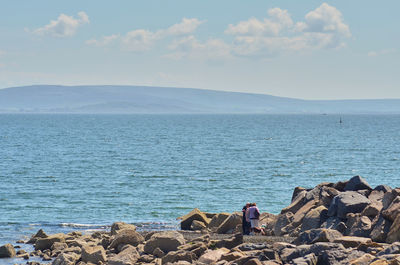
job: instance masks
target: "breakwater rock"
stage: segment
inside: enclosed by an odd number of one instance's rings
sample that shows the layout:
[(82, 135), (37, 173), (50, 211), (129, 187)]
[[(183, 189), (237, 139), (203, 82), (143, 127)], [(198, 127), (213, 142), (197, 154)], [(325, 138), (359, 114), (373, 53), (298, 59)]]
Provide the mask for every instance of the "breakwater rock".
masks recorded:
[(331, 183), (322, 183), (311, 189), (296, 187), (290, 205), (281, 210), (280, 214), (261, 213), (259, 224), (263, 224), (265, 235), (243, 236), (241, 232), (242, 213), (208, 213), (195, 209), (181, 218), (181, 231), (164, 231), (138, 232), (134, 225), (123, 223), (114, 223), (109, 231), (98, 231), (91, 234), (76, 232), (48, 235), (41, 229), (25, 243), (33, 244), (35, 250), (29, 253), (20, 250), (16, 252), (11, 244), (0, 247), (3, 258), (16, 256), (28, 260), (26, 264), (37, 265), (34, 261), (28, 261), (33, 257), (40, 257), (43, 262), (49, 262), (55, 265), (94, 265), (172, 264), (183, 265), (187, 264), (250, 265), (304, 264), (313, 265), (348, 264), (359, 265), (400, 264), (400, 189), (384, 186), (370, 187), (363, 178), (356, 176), (345, 182)]

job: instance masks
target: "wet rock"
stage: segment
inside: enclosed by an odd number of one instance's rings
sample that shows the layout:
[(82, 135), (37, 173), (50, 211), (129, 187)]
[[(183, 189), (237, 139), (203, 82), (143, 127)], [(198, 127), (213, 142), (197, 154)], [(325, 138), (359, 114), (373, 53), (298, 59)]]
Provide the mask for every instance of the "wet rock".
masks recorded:
[(116, 222), (112, 224), (111, 229), (111, 235), (115, 235), (120, 231), (126, 229), (132, 230), (136, 231), (136, 226), (131, 224), (129, 224), (122, 222)]
[(372, 190), (372, 189), (365, 179), (359, 176), (355, 176), (351, 178), (345, 186), (344, 189), (344, 191), (350, 191), (367, 190)]
[(334, 198), (329, 208), (328, 212), (328, 216), (337, 216), (340, 218), (345, 219), (348, 213), (361, 213), (367, 205), (368, 206), (371, 202), (366, 197), (356, 192), (352, 191), (347, 191), (341, 193)]
[(109, 246), (110, 249), (114, 248), (118, 248), (119, 245), (123, 245), (128, 244), (134, 246), (136, 246), (140, 243), (144, 241), (144, 239), (142, 235), (135, 231), (130, 229), (123, 229), (118, 232), (114, 237), (110, 245)]
[(12, 244), (6, 244), (0, 247), (0, 258), (10, 258), (16, 256), (16, 252)]
[(236, 227), (238, 225), (242, 223), (242, 215), (238, 213), (233, 213), (217, 228), (216, 232), (220, 234), (224, 234), (230, 232), (232, 232)]
[(36, 242), (35, 243), (35, 250), (43, 250), (50, 249), (52, 245), (56, 242), (65, 242), (65, 234), (60, 233), (58, 234), (54, 234), (49, 236), (45, 238), (37, 238)]
[(90, 262), (95, 264), (99, 264), (100, 262), (104, 262), (107, 260), (105, 251), (103, 247), (101, 246), (93, 246), (95, 247), (88, 246), (84, 246), (82, 249), (82, 253), (81, 255), (82, 261), (87, 263)]
[(313, 209), (306, 213), (302, 222), (301, 230), (302, 232), (307, 230), (319, 228), (323, 222), (327, 219), (327, 215), (328, 209), (324, 206), (322, 205), (318, 207)]
[(182, 230), (190, 230), (190, 227), (194, 219), (202, 222), (206, 224), (207, 225), (209, 224), (210, 220), (206, 215), (197, 208), (196, 208), (186, 215), (181, 217), (182, 220), (180, 224)]
[(361, 244), (371, 243), (373, 241), (369, 238), (362, 237), (348, 236), (342, 236), (344, 237), (337, 238), (333, 241), (336, 243), (339, 243), (343, 245), (344, 247), (349, 248), (355, 248), (359, 246)]
[(131, 246), (128, 246), (128, 247), (121, 251), (121, 252), (114, 256), (109, 258), (107, 262), (107, 265), (129, 265), (136, 264), (136, 262), (139, 258), (140, 256), (138, 252), (135, 247)]
[(49, 236), (41, 229), (39, 229), (37, 233), (30, 238), (31, 239), (27, 241), (27, 244), (34, 244), (38, 238), (45, 238)]
[(186, 243), (185, 242), (183, 235), (176, 231), (164, 231), (157, 233), (153, 234), (151, 238), (145, 243), (144, 248), (144, 252), (150, 254), (154, 253), (153, 252), (156, 248), (160, 248), (163, 252), (167, 253), (170, 251), (175, 251), (179, 248), (178, 247)]

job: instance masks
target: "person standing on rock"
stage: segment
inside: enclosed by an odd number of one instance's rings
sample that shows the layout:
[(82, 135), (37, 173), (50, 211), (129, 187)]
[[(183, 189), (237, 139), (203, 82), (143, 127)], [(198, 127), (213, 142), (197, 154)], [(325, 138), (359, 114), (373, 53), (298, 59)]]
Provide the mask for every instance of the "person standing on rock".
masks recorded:
[(251, 225), (248, 218), (246, 218), (246, 213), (249, 207), (250, 207), (250, 203), (249, 202), (243, 207), (242, 212), (243, 215), (242, 220), (242, 225), (243, 235), (249, 235), (250, 233), (250, 229)]
[(251, 233), (253, 233), (257, 230), (254, 228), (259, 228), (259, 220), (260, 214), (259, 210), (256, 205), (256, 203), (251, 203), (249, 208), (248, 209), (248, 218), (250, 219), (251, 227)]

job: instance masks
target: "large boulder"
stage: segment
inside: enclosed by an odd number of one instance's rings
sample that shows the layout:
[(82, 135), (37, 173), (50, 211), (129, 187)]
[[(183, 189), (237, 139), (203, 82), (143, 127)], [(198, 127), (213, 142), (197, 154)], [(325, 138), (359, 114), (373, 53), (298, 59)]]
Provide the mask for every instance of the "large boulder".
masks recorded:
[(220, 213), (215, 215), (214, 215), (211, 220), (207, 227), (212, 230), (214, 230), (220, 226), (230, 215), (229, 213)]
[(182, 220), (180, 224), (182, 230), (190, 230), (191, 225), (194, 219), (202, 222), (206, 224), (207, 225), (209, 224), (210, 220), (206, 215), (206, 214), (202, 212), (197, 208), (196, 208), (191, 211), (191, 212), (184, 216), (180, 217), (181, 221)]
[(145, 243), (144, 248), (144, 252), (150, 254), (152, 254), (156, 248), (160, 248), (164, 253), (167, 253), (171, 251), (175, 251), (179, 248), (178, 247), (185, 244), (185, 240), (183, 236), (183, 235), (176, 231), (165, 231), (157, 233), (156, 233), (152, 235), (150, 239)]
[(30, 238), (27, 242), (27, 244), (34, 244), (38, 238), (46, 238), (49, 236), (41, 229), (39, 229), (37, 233)]
[(111, 235), (115, 235), (120, 231), (125, 229), (136, 230), (136, 226), (131, 224), (129, 224), (122, 222), (116, 222), (112, 224), (111, 229)]
[(345, 219), (348, 213), (361, 213), (364, 209), (367, 206), (371, 203), (369, 199), (359, 193), (352, 191), (347, 191), (341, 193), (334, 198), (329, 208), (328, 212), (328, 216), (337, 216), (340, 218)]
[(16, 256), (16, 252), (14, 248), (11, 244), (6, 244), (0, 247), (0, 258), (10, 258)]
[(386, 238), (388, 233), (389, 233), (392, 222), (386, 219), (382, 216), (379, 216), (379, 217), (375, 225), (370, 234), (371, 239), (375, 242), (386, 242)]
[(108, 265), (129, 265), (136, 264), (136, 262), (139, 258), (140, 257), (139, 253), (136, 248), (132, 246), (128, 246), (115, 256), (112, 257), (108, 259), (107, 264)]
[(104, 249), (102, 246), (83, 246), (82, 249), (81, 257), (83, 262), (87, 263), (91, 262), (89, 263), (97, 264), (106, 262), (107, 259), (105, 250)]
[(394, 221), (390, 228), (388, 233), (387, 235), (386, 242), (388, 243), (392, 243), (398, 241), (400, 241), (400, 215), (397, 215), (397, 216)]
[(294, 213), (298, 211), (305, 203), (305, 199), (307, 192), (306, 190), (301, 190), (301, 191), (297, 193), (292, 202), (290, 205), (281, 210), (281, 214), (283, 214), (287, 212), (291, 212)]
[(331, 229), (317, 228), (319, 229), (314, 229), (306, 231), (300, 233), (296, 240), (297, 245), (298, 244), (313, 244), (317, 242), (334, 242), (334, 240), (343, 236), (339, 231)]
[(214, 264), (221, 259), (222, 255), (226, 254), (230, 251), (229, 250), (225, 248), (222, 248), (214, 250), (209, 250), (204, 253), (199, 259), (198, 262), (205, 264)]
[(62, 253), (59, 255), (57, 257), (52, 263), (52, 265), (75, 265), (78, 260), (80, 259), (80, 255), (72, 252), (68, 253)]
[(307, 230), (319, 228), (323, 222), (327, 219), (327, 215), (328, 209), (324, 206), (322, 205), (318, 207), (313, 209), (312, 208), (309, 212), (308, 211), (304, 217), (302, 222), (301, 231), (305, 231)]
[(355, 248), (359, 246), (361, 244), (365, 244), (370, 243), (373, 241), (369, 238), (362, 237), (348, 236), (342, 236), (344, 237), (337, 238), (333, 241), (336, 243), (339, 243), (343, 245), (344, 247), (349, 248)]
[(397, 196), (391, 203), (387, 209), (382, 211), (382, 215), (386, 218), (392, 221), (394, 221), (397, 216), (399, 215), (400, 211), (400, 196)]
[(65, 242), (65, 234), (61, 233), (57, 233), (59, 234), (54, 234), (49, 236), (45, 238), (37, 238), (36, 242), (35, 243), (35, 250), (41, 250), (50, 249), (54, 242)]
[(334, 197), (338, 195), (339, 193), (339, 191), (332, 187), (327, 186), (323, 186), (320, 191), (319, 198), (319, 200), (321, 204), (328, 208), (330, 205)]
[(202, 222), (197, 220), (193, 220), (192, 224), (191, 225), (190, 230), (195, 231), (197, 231), (205, 229), (207, 227), (205, 223)]
[(348, 181), (344, 188), (344, 191), (350, 191), (367, 190), (372, 190), (372, 189), (365, 179), (359, 176), (354, 176)]
[(144, 240), (143, 236), (136, 231), (135, 230), (127, 229), (123, 229), (118, 232), (113, 238), (110, 245), (109, 246), (110, 249), (116, 248), (117, 250), (119, 245), (124, 245), (128, 244), (133, 246), (137, 246), (138, 244), (143, 242)]
[(365, 237), (369, 237), (370, 233), (372, 229), (372, 224), (370, 219), (366, 216), (362, 216), (358, 214), (349, 213), (347, 216), (348, 218), (346, 223), (347, 229), (345, 234), (351, 236)]
[(194, 253), (190, 251), (179, 250), (177, 251), (172, 251), (162, 257), (162, 264), (192, 264), (192, 261), (196, 259), (197, 259), (197, 257)]
[(233, 232), (237, 225), (242, 224), (242, 214), (237, 213), (233, 213), (227, 218), (226, 218), (224, 222), (216, 229), (216, 233), (220, 234), (224, 234), (229, 232)]
[(276, 236), (280, 236), (286, 233), (286, 231), (282, 228), (284, 228), (292, 222), (294, 214), (291, 212), (287, 212), (283, 214), (281, 214), (279, 215), (273, 229), (275, 237)]

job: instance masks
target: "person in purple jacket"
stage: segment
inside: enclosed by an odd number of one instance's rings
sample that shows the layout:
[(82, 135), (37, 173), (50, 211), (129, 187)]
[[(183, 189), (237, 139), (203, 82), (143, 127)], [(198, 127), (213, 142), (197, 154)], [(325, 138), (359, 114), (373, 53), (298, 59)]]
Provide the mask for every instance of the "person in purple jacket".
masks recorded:
[(255, 228), (259, 228), (259, 222), (260, 212), (258, 208), (257, 207), (256, 203), (251, 203), (249, 208), (248, 209), (246, 214), (248, 214), (248, 219), (250, 219), (251, 227), (251, 232), (254, 233), (255, 231), (254, 227)]

